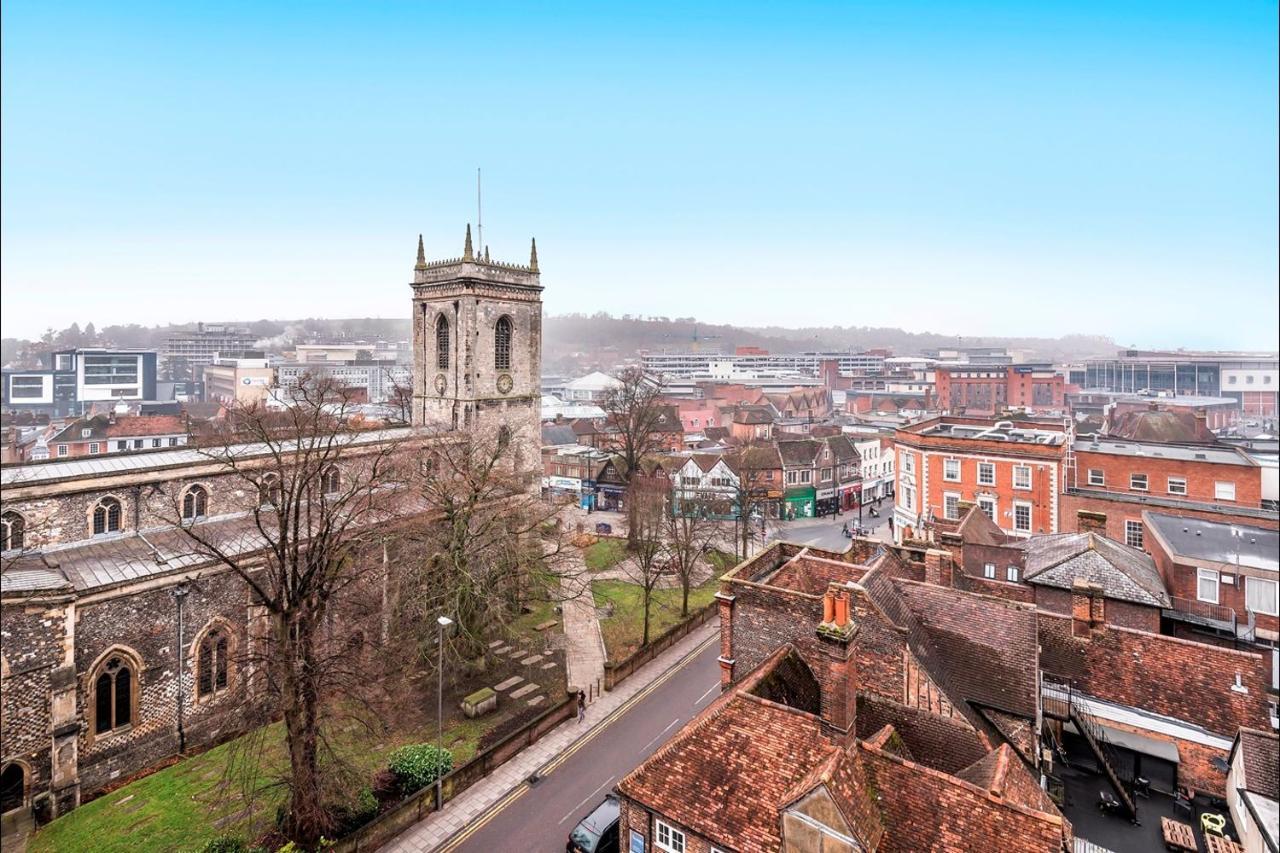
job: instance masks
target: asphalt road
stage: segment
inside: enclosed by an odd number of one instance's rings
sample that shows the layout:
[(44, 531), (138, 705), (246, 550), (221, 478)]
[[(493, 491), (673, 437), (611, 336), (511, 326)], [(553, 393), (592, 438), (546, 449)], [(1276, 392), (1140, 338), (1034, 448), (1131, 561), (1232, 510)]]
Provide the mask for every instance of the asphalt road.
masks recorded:
[[(772, 523), (768, 529), (769, 541), (782, 540), (839, 552), (845, 550), (849, 544), (841, 529), (846, 522), (852, 527), (858, 525), (858, 511), (844, 511), (841, 515), (810, 519)], [(877, 509), (879, 517), (871, 517), (864, 507), (861, 526), (871, 531), (871, 539), (890, 539), (887, 527), (888, 519), (893, 510), (892, 500), (886, 498)]]
[(644, 696), (603, 726), (537, 783), (517, 789), (521, 793), (503, 799), (470, 826), (456, 846), (448, 845), (442, 849), (478, 853), (563, 853), (569, 831), (599, 803), (616, 783), (670, 738), (685, 723), (719, 695), (719, 634)]

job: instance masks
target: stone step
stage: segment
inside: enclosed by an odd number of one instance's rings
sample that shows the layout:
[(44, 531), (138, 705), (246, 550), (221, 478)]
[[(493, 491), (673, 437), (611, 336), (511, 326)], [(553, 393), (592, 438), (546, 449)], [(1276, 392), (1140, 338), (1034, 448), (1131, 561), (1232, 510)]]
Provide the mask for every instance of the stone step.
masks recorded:
[(488, 644), (488, 648), (493, 649), (499, 648), (504, 645), (504, 641), (500, 640), (495, 640)]
[(506, 691), (525, 681), (521, 676), (513, 676), (493, 687), (497, 691)]
[(545, 670), (555, 668), (558, 664), (554, 661), (549, 661), (542, 664), (540, 669)]
[(538, 654), (524, 659), (520, 662), (524, 665), (532, 665), (541, 662), (543, 659), (543, 655)]
[(521, 698), (539, 689), (539, 685), (533, 683), (529, 683), (515, 690), (510, 694), (512, 698)]
[(526, 701), (526, 704), (531, 707), (535, 707), (541, 705), (546, 699), (545, 695), (539, 694)]
[(495, 654), (506, 655), (512, 651), (512, 647), (504, 645), (495, 650)]

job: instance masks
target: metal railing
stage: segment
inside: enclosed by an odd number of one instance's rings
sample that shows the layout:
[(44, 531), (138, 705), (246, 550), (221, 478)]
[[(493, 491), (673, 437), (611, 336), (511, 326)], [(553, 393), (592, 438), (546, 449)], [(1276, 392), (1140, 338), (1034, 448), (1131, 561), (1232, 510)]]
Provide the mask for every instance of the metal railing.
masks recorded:
[(1164, 614), (1170, 618), (1191, 622), (1234, 632), (1236, 623), (1236, 613), (1234, 608), (1219, 604), (1178, 597), (1171, 597), (1171, 607), (1164, 610)]
[(1071, 683), (1044, 678), (1042, 688), (1042, 712), (1047, 716), (1064, 721), (1070, 721), (1089, 745), (1102, 772), (1107, 778), (1122, 804), (1133, 819), (1137, 819), (1137, 807), (1133, 792), (1133, 780), (1132, 766), (1127, 762), (1120, 761), (1114, 747), (1106, 736), (1105, 729), (1088, 709), (1082, 696)]

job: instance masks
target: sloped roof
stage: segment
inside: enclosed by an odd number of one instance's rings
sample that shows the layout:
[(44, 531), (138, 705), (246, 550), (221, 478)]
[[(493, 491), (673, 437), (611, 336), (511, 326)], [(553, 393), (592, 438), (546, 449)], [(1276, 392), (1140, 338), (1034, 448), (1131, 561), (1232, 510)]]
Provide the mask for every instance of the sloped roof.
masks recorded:
[(810, 439), (797, 439), (795, 440), (781, 440), (777, 442), (778, 451), (785, 466), (799, 466), (812, 465), (817, 456), (821, 446), (820, 442)]
[(1118, 405), (1108, 413), (1103, 424), (1103, 431), (1106, 436), (1138, 441), (1153, 442), (1212, 444), (1217, 442), (1217, 437), (1209, 430), (1203, 417), (1197, 418), (1195, 412), (1187, 408), (1172, 409), (1156, 409), (1122, 410)]
[[(618, 791), (711, 839), (745, 853), (776, 851), (781, 847), (778, 813), (787, 796), (815, 767), (829, 759), (837, 747), (824, 732), (818, 717), (742, 693), (743, 685), (714, 701), (652, 756), (618, 783)], [(777, 653), (761, 669), (774, 665), (783, 656)]]
[(979, 506), (973, 506), (956, 528), (956, 532), (965, 544), (975, 544), (993, 546), (998, 546), (1010, 544), (1010, 537), (993, 522)]
[(763, 424), (773, 423), (774, 417), (773, 411), (767, 406), (738, 406), (733, 415), (733, 422), (744, 425)]
[(541, 428), (541, 440), (543, 446), (574, 445), (578, 443), (577, 434), (572, 426), (568, 424), (543, 424)]
[(1170, 607), (1170, 597), (1152, 558), (1144, 552), (1091, 532), (1046, 535), (1031, 537), (1026, 543), (1025, 579), (1028, 583), (1070, 590), (1075, 580), (1082, 579), (1101, 586), (1104, 597), (1155, 607)]
[(1241, 728), (1238, 733), (1238, 749), (1243, 752), (1244, 785), (1246, 790), (1274, 800), (1280, 800), (1280, 737), (1273, 733), (1250, 728)]
[(837, 460), (843, 462), (860, 459), (860, 455), (857, 451), (852, 442), (845, 434), (828, 436), (824, 439)]

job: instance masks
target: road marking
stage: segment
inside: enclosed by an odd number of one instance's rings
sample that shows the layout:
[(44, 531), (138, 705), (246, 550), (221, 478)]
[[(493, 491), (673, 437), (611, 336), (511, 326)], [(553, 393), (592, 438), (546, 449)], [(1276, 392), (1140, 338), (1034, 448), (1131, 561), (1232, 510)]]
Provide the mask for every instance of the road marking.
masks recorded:
[(581, 801), (560, 820), (558, 824), (562, 824), (572, 816), (578, 813), (580, 809), (596, 796), (602, 788), (608, 785), (614, 780), (615, 776), (610, 776), (608, 779)]
[(695, 701), (694, 706), (700, 705), (702, 701), (713, 692), (720, 689), (720, 685), (717, 683), (710, 688)]
[(649, 747), (661, 738), (674, 726), (679, 722), (679, 717), (670, 723), (657, 735), (642, 748), (642, 752), (647, 751)]
[[(538, 772), (540, 776), (545, 777), (601, 731), (621, 717), (627, 710), (681, 670), (692, 660), (719, 639), (719, 634), (715, 633), (688, 653), (647, 687), (642, 689), (612, 712), (599, 724), (575, 743), (559, 757), (546, 765)], [(479, 815), (458, 833), (444, 842), (438, 849), (440, 853), (447, 853), (457, 848), (494, 818), (504, 809), (531, 788), (528, 782), (521, 782), (518, 786)]]

